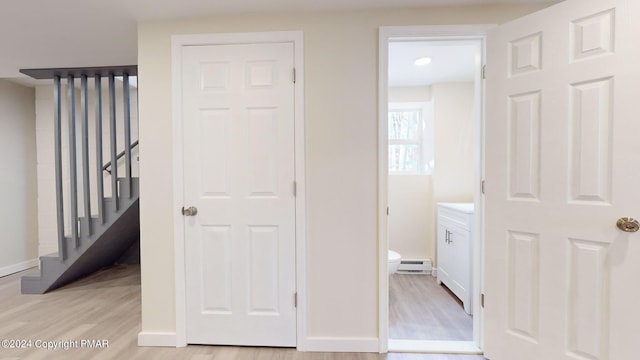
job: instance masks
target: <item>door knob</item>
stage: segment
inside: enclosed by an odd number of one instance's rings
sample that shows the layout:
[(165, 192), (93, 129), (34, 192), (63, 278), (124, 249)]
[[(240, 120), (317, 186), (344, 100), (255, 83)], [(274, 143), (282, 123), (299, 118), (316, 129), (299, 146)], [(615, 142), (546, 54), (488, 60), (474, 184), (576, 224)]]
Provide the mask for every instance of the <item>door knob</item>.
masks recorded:
[(195, 216), (197, 213), (198, 212), (196, 207), (192, 206), (190, 207), (185, 209), (183, 206), (182, 210), (182, 214), (185, 216)]
[(616, 224), (619, 229), (625, 232), (637, 232), (640, 228), (640, 223), (636, 219), (624, 217), (618, 220)]

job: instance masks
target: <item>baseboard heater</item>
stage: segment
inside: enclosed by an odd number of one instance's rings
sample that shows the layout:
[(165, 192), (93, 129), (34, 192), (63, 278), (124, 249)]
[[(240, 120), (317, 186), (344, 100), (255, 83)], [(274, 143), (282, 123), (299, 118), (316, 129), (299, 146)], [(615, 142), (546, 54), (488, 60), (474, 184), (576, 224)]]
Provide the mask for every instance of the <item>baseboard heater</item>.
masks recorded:
[(402, 259), (397, 272), (399, 274), (421, 274), (432, 275), (433, 270), (432, 267), (432, 263), (430, 259)]

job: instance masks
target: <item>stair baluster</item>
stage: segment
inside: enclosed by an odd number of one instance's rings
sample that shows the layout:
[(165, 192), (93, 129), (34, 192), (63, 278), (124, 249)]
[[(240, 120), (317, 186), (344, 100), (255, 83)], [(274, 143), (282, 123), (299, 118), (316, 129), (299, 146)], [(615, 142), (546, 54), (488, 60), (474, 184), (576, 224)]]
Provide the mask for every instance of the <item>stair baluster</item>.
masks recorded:
[[(126, 254), (135, 262), (137, 251), (133, 251), (139, 238), (138, 179), (133, 177), (132, 149), (139, 144), (137, 140), (132, 142), (131, 125), (132, 112), (130, 76), (137, 76), (137, 66), (49, 69), (33, 69), (20, 71), (37, 79), (53, 79), (55, 181), (57, 218), (58, 254), (54, 256), (42, 256), (39, 276), (26, 275), (22, 279), (22, 293), (43, 293), (61, 286), (105, 266), (112, 264)], [(115, 79), (122, 80), (122, 112), (118, 115), (117, 92), (121, 90)], [(103, 132), (103, 109), (108, 112), (109, 135)], [(122, 156), (124, 161), (124, 178), (118, 178), (118, 162)], [(103, 99), (103, 77), (108, 78), (108, 99)], [(104, 156), (103, 146), (108, 146), (110, 160), (103, 166)], [(125, 149), (118, 154), (118, 130), (122, 134), (120, 145)], [(111, 187), (111, 196), (105, 199), (105, 185)], [(95, 144), (95, 165), (89, 158)], [(105, 184), (104, 176), (111, 176), (110, 185)], [(95, 133), (90, 135), (90, 127), (95, 124)], [(90, 115), (90, 108), (95, 105), (95, 114)], [(66, 107), (66, 118), (63, 118), (63, 106)], [(92, 195), (98, 198), (96, 202), (91, 201)], [(92, 212), (97, 213), (97, 218), (92, 217)], [(104, 109), (104, 100), (109, 109)], [(62, 91), (65, 84), (67, 92)], [(80, 83), (78, 90), (76, 80)]]
[[(82, 74), (81, 78), (81, 144), (82, 150), (81, 154), (82, 168), (83, 194), (84, 214), (84, 222), (86, 227), (87, 233), (81, 236), (90, 236), (92, 232), (90, 192), (90, 178), (89, 149), (89, 105), (88, 82), (87, 75)], [(81, 225), (81, 229), (83, 229), (82, 224)]]
[(67, 78), (68, 98), (67, 96), (68, 125), (69, 159), (70, 203), (69, 203), (71, 219), (71, 238), (75, 248), (79, 248), (80, 244), (78, 229), (78, 212), (77, 189), (77, 159), (76, 136), (76, 118), (75, 83), (75, 79), (73, 75), (69, 74)]
[(114, 202), (115, 210), (119, 210), (118, 189), (117, 179), (118, 173), (118, 169), (117, 162), (118, 158), (117, 149), (117, 128), (116, 117), (117, 117), (115, 80), (115, 76), (112, 72), (109, 76), (110, 120), (110, 142), (111, 166), (110, 170), (111, 176), (112, 197)]
[(64, 230), (64, 213), (63, 190), (62, 155), (62, 103), (61, 80), (61, 76), (53, 76), (54, 84), (53, 90), (54, 92), (54, 145), (55, 171), (56, 197), (57, 224), (58, 246), (59, 248), (58, 252), (60, 260), (63, 261), (66, 259), (67, 249)]
[[(123, 88), (124, 120), (124, 130), (125, 144), (131, 144), (131, 109), (130, 96), (129, 75), (125, 73), (123, 76)], [(132, 179), (132, 171), (131, 146), (125, 146), (125, 168), (127, 196), (130, 199), (132, 195), (131, 189)]]
[(96, 106), (95, 120), (96, 138), (96, 179), (98, 215), (100, 225), (105, 223), (104, 206), (104, 183), (103, 179), (104, 173), (101, 164), (103, 164), (103, 143), (102, 139), (103, 135), (102, 128), (103, 124), (102, 115), (103, 106), (102, 105), (102, 78), (100, 74), (96, 74), (94, 81), (96, 100), (95, 98)]

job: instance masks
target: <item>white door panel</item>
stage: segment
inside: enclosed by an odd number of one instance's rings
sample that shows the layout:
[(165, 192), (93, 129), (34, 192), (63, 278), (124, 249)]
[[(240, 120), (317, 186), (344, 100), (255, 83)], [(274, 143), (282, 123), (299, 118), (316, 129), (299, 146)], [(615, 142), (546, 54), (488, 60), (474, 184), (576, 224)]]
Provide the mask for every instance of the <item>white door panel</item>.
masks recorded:
[(294, 116), (292, 75), (293, 63), (293, 45), (289, 43), (268, 44), (218, 45), (184, 47), (182, 56), (185, 205), (197, 207), (198, 214), (185, 218), (187, 316), (187, 342), (205, 344), (288, 346), (296, 346), (295, 277)]
[(640, 14), (639, 2), (631, 0), (569, 0), (497, 28), (488, 35), (486, 140), (485, 305), (485, 353), (491, 359), (599, 359), (624, 360), (637, 358), (636, 344), (640, 336), (640, 311), (636, 310), (640, 299), (637, 277), (640, 272), (640, 233), (625, 233), (615, 227), (619, 217), (640, 217), (640, 169), (635, 160), (640, 153), (637, 137), (640, 129), (637, 113), (640, 56), (634, 38), (640, 31), (637, 21)]

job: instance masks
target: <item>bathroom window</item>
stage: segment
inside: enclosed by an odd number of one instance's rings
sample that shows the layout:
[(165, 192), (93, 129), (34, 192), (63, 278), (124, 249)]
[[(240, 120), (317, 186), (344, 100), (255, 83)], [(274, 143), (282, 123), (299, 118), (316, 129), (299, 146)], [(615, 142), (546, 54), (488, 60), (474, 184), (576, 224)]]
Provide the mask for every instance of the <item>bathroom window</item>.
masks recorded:
[(388, 154), (389, 172), (393, 174), (432, 174), (434, 165), (433, 156), (433, 126), (431, 118), (430, 103), (389, 103), (388, 124), (389, 150)]

